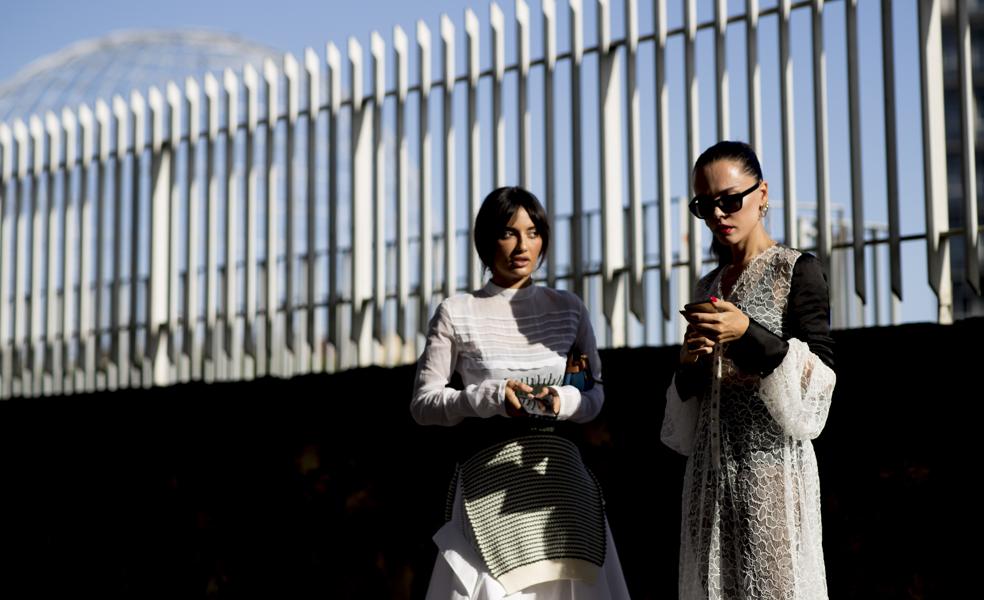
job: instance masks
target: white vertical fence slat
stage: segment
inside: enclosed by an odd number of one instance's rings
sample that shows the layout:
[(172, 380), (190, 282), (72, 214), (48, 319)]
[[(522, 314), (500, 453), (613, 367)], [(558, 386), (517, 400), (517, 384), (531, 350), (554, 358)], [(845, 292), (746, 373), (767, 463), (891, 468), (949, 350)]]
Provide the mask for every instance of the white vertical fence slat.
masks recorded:
[(12, 326), (10, 299), (11, 288), (9, 280), (15, 254), (12, 247), (13, 223), (15, 219), (12, 206), (16, 206), (15, 196), (9, 194), (9, 190), (15, 189), (13, 164), (15, 159), (12, 131), (6, 123), (0, 123), (0, 397), (7, 398), (12, 396), (13, 358), (14, 345), (10, 338)]
[(616, 348), (625, 344), (626, 311), (624, 306), (625, 278), (620, 272), (625, 265), (622, 184), (621, 90), (619, 78), (620, 66), (620, 56), (611, 42), (610, 0), (597, 0), (597, 10), (599, 83), (598, 110), (600, 169), (599, 175), (602, 228), (605, 233), (602, 242), (602, 283), (603, 310), (610, 327), (609, 343)]
[(953, 323), (953, 298), (950, 262), (949, 241), (942, 236), (949, 224), (945, 137), (941, 16), (941, 0), (922, 0), (919, 4), (919, 30), (921, 111), (923, 154), (927, 265), (929, 284), (937, 296), (937, 321), (942, 324)]
[(455, 79), (455, 60), (454, 27), (448, 15), (442, 15), (440, 26), (441, 30), (443, 60), (442, 87), (443, 97), (443, 137), (442, 150), (444, 234), (444, 253), (443, 294), (445, 298), (455, 295), (457, 284), (456, 225), (455, 153), (455, 143), (453, 95)]
[(396, 90), (395, 173), (397, 222), (396, 226), (397, 276), (396, 290), (397, 308), (397, 330), (403, 345), (402, 360), (410, 360), (406, 352), (415, 353), (415, 334), (409, 332), (410, 284), (409, 176), (409, 152), (407, 132), (407, 100), (409, 84), (409, 40), (403, 29), (397, 26), (393, 32), (394, 61)]
[[(47, 112), (44, 121), (44, 136), (46, 149), (42, 174), (46, 182), (45, 202), (47, 214), (46, 285), (45, 337), (43, 350), (44, 356), (44, 379), (42, 392), (46, 395), (61, 393), (60, 340), (62, 335), (58, 308), (58, 275), (61, 270), (61, 262), (58, 252), (60, 216), (57, 203), (58, 199), (56, 187), (58, 174), (64, 172), (58, 167), (61, 156), (61, 128), (57, 118), (53, 112)], [(5, 252), (0, 233), (0, 253)], [(2, 198), (0, 198), (0, 213), (3, 206)], [(0, 334), (0, 348), (4, 337)], [(106, 107), (105, 102), (100, 102), (100, 107)], [(108, 156), (104, 156), (103, 160), (107, 162)], [(0, 180), (0, 190), (3, 184)]]
[(432, 234), (431, 185), (431, 137), (429, 121), (429, 111), (431, 80), (431, 37), (430, 30), (423, 21), (418, 21), (417, 30), (419, 103), (418, 120), (418, 222), (419, 260), (418, 275), (419, 279), (418, 292), (418, 332), (426, 335), (430, 316), (431, 299), (434, 286)]
[(29, 131), (31, 154), (30, 184), (31, 224), (32, 233), (31, 240), (31, 279), (29, 304), (30, 308), (30, 323), (28, 349), (28, 362), (31, 390), (34, 395), (41, 395), (43, 378), (42, 314), (42, 300), (44, 232), (45, 215), (40, 188), (44, 166), (44, 126), (39, 116), (35, 115), (29, 119)]

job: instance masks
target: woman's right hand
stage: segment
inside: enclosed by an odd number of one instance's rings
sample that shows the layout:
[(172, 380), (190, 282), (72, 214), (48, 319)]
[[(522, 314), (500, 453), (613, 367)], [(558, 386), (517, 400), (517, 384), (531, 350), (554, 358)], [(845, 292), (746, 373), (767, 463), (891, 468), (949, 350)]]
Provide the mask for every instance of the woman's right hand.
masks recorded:
[(523, 407), (516, 393), (530, 394), (534, 389), (529, 385), (517, 380), (507, 379), (505, 386), (505, 404), (507, 415), (514, 418), (527, 416), (527, 413)]
[(709, 355), (713, 353), (715, 342), (700, 334), (692, 324), (687, 326), (680, 354), (680, 364), (691, 365), (697, 362), (701, 357)]

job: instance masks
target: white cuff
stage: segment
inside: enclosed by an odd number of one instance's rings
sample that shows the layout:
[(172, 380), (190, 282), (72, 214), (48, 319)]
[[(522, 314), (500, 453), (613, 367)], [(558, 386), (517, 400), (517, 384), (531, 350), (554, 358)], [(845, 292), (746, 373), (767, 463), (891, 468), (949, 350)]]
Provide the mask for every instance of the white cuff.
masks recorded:
[(487, 379), (471, 388), (471, 393), (466, 392), (465, 397), (471, 406), (472, 411), (474, 415), (483, 418), (506, 414), (504, 396), (505, 380)]
[(550, 389), (556, 390), (560, 398), (560, 410), (557, 416), (558, 420), (569, 420), (577, 411), (580, 406), (581, 400), (581, 395), (580, 391), (577, 387), (568, 385), (562, 386), (549, 386)]

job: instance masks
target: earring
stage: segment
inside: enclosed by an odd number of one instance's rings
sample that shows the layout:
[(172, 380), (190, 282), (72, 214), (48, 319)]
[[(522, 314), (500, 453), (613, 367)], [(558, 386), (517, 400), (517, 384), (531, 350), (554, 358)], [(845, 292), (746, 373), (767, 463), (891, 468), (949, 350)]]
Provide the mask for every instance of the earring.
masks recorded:
[(768, 213), (769, 207), (768, 201), (766, 201), (766, 203), (760, 207), (760, 217), (764, 219)]

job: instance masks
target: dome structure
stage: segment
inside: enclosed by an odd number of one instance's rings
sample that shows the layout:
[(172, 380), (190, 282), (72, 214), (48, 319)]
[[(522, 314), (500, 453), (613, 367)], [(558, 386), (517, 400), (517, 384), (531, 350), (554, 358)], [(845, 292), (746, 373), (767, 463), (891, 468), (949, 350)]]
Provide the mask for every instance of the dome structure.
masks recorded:
[(203, 30), (177, 31), (122, 31), (96, 39), (82, 41), (31, 63), (7, 81), (0, 83), (0, 122), (7, 122), (45, 113), (50, 110), (59, 113), (63, 107), (76, 107), (83, 103), (93, 104), (100, 99), (110, 101), (116, 93), (126, 98), (133, 89), (144, 92), (153, 85), (162, 89), (170, 80), (182, 84), (188, 76), (199, 78), (209, 72), (218, 73), (227, 68), (238, 70), (248, 63), (259, 68), (266, 58), (280, 61), (281, 51), (220, 32)]

